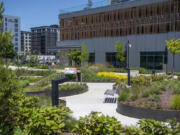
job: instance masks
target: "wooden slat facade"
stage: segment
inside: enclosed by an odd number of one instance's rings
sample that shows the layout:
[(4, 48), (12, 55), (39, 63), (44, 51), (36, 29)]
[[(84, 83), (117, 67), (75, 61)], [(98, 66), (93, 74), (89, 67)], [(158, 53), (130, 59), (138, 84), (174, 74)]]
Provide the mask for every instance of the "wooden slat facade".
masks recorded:
[(180, 31), (180, 1), (178, 0), (173, 0), (171, 1), (162, 3), (158, 3), (150, 5), (143, 6), (130, 8), (131, 9), (123, 9), (121, 10), (108, 12), (89, 15), (85, 16), (75, 17), (63, 19), (60, 22), (60, 40), (75, 40), (88, 38), (103, 37), (124, 36), (128, 35), (137, 34), (142, 34), (163, 33), (176, 31)]

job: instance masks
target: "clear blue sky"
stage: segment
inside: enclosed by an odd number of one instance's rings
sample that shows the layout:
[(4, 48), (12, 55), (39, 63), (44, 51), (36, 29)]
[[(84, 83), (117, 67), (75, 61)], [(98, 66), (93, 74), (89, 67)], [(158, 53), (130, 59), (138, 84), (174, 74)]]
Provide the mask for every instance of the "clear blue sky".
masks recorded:
[[(58, 24), (58, 15), (60, 10), (76, 6), (84, 4), (88, 4), (87, 3), (88, 0), (0, 0), (0, 1), (4, 1), (5, 5), (5, 12), (4, 14), (16, 16), (20, 16), (21, 18), (21, 29), (30, 31), (30, 28), (33, 27), (45, 25)], [(96, 2), (102, 1), (104, 0), (93, 0), (91, 1)]]

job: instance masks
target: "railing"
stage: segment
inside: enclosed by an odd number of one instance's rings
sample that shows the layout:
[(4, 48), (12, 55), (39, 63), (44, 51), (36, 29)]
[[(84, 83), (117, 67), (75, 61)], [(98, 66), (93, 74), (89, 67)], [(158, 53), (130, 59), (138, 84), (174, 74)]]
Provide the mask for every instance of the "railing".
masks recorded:
[(100, 7), (107, 6), (108, 4), (107, 0), (102, 0), (104, 1), (97, 2), (93, 2), (92, 6), (88, 6), (88, 4), (84, 4), (69, 8), (65, 9), (59, 10), (59, 13), (62, 14), (73, 12), (77, 11), (86, 10), (88, 9)]

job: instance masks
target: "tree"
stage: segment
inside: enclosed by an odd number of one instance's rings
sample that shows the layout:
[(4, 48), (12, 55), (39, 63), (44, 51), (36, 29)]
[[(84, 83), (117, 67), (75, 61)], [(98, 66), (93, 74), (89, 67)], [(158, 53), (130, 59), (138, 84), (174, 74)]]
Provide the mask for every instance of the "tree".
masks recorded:
[(2, 26), (3, 20), (4, 4), (2, 1), (0, 4), (0, 27), (1, 31), (0, 36), (0, 57), (5, 58), (7, 61), (7, 58), (14, 58), (16, 56), (16, 52), (13, 47), (12, 39), (14, 38), (14, 35), (11, 35), (11, 32), (2, 32), (3, 28)]
[(74, 50), (73, 48), (68, 55), (69, 59), (73, 61), (75, 64), (75, 66), (80, 66), (81, 60), (81, 53), (80, 49)]
[(12, 42), (13, 36), (11, 36), (10, 32), (2, 32), (4, 33), (0, 33), (0, 57), (2, 57), (7, 59), (8, 58), (14, 58), (16, 56), (16, 52), (13, 47), (13, 43)]
[(31, 55), (28, 61), (28, 63), (30, 67), (34, 67), (38, 65), (38, 61), (37, 56), (35, 56)]
[(123, 44), (119, 41), (117, 41), (115, 45), (115, 48), (117, 52), (116, 57), (118, 60), (122, 61), (122, 62), (126, 60), (125, 56), (124, 47), (123, 49)]
[(89, 58), (89, 54), (86, 49), (86, 46), (83, 42), (81, 49), (81, 62), (84, 62), (88, 60)]
[(80, 66), (81, 64), (81, 62), (87, 61), (89, 58), (89, 54), (86, 49), (86, 46), (83, 42), (81, 50), (79, 49), (76, 50), (72, 49), (68, 55), (69, 59), (73, 61), (75, 64), (75, 66)]
[(170, 40), (169, 41), (167, 40), (166, 42), (166, 46), (169, 51), (173, 54), (173, 71), (172, 71), (174, 74), (175, 62), (175, 55), (178, 53), (180, 53), (180, 39), (174, 39)]

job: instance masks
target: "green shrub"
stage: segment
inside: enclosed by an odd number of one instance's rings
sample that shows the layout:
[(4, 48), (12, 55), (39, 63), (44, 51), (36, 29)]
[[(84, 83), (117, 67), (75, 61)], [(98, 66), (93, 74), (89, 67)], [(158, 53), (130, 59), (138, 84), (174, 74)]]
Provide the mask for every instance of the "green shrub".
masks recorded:
[(41, 71), (43, 70), (39, 71), (29, 70), (22, 69), (18, 69), (12, 72), (16, 72), (15, 73), (17, 77), (24, 76), (47, 76), (55, 72), (50, 70), (48, 71)]
[(54, 134), (59, 133), (59, 134), (63, 132), (65, 126), (65, 122), (68, 117), (68, 116), (70, 112), (68, 108), (64, 107), (44, 107), (46, 108), (42, 107), (41, 108), (33, 109), (32, 115), (31, 116), (28, 121), (28, 125), (27, 123), (26, 127), (28, 134), (33, 135), (50, 135)]
[(177, 119), (173, 119), (171, 120), (167, 120), (168, 125), (170, 129), (169, 132), (173, 135), (179, 135), (180, 133), (180, 124)]
[(39, 99), (39, 104), (41, 107), (45, 107), (50, 106), (52, 105), (52, 101), (51, 96), (40, 96)]
[(173, 87), (173, 90), (174, 94), (180, 94), (180, 81), (174, 81), (176, 82)]
[(133, 95), (139, 96), (140, 92), (140, 86), (139, 85), (135, 85), (131, 87), (130, 90)]
[(179, 110), (180, 108), (180, 95), (174, 95), (172, 100), (171, 102), (171, 106), (174, 110), (175, 109)]
[(132, 127), (125, 127), (123, 130), (124, 133), (120, 134), (121, 135), (148, 135), (146, 133), (139, 128), (131, 126)]
[(163, 81), (166, 77), (167, 76), (161, 75), (152, 75), (152, 80), (153, 82), (158, 81)]
[(160, 99), (159, 95), (154, 94), (150, 96), (149, 99), (150, 101), (159, 102), (160, 100)]
[(125, 101), (129, 98), (127, 97), (130, 97), (130, 93), (128, 89), (127, 88), (123, 88), (118, 99), (120, 101)]
[(142, 76), (132, 77), (131, 80), (131, 84), (134, 85), (140, 85), (149, 86), (151, 83), (151, 77), (144, 76), (140, 75)]
[(81, 69), (82, 77), (82, 81), (85, 82), (111, 82), (116, 80), (110, 77), (108, 77), (98, 76), (97, 73), (98, 70), (88, 69), (83, 68)]
[(122, 133), (122, 127), (120, 123), (116, 118), (102, 115), (102, 114), (94, 112), (87, 116), (83, 117), (80, 118), (79, 122), (76, 126), (74, 130), (77, 133), (85, 135), (120, 135), (118, 134)]
[(168, 127), (165, 125), (166, 124), (158, 121), (146, 119), (141, 119), (138, 123), (139, 126), (143, 131), (149, 135), (167, 135), (169, 131)]
[(73, 81), (77, 80), (76, 79), (76, 74), (65, 74), (65, 76), (68, 80)]
[(33, 67), (37, 66), (38, 64), (38, 60), (36, 56), (30, 56), (30, 59), (28, 61), (28, 66)]
[(153, 94), (158, 94), (158, 95), (162, 93), (161, 89), (157, 88), (159, 87), (154, 87), (154, 85), (150, 90), (152, 95)]
[(142, 97), (149, 97), (150, 93), (150, 91), (148, 89), (144, 88), (142, 90)]
[(113, 68), (111, 72), (116, 72), (123, 73), (127, 73), (127, 69), (120, 69), (122, 68), (118, 69), (120, 68), (115, 68), (114, 70)]
[(150, 72), (148, 72), (145, 68), (137, 67), (135, 68), (131, 68), (131, 70), (138, 70), (140, 74), (150, 74)]
[(30, 83), (34, 83), (41, 80), (43, 78), (41, 77), (35, 77), (37, 78), (33, 77), (28, 78), (27, 79)]
[(19, 88), (24, 88), (29, 85), (29, 81), (27, 80), (19, 80), (17, 84)]
[(86, 89), (88, 88), (87, 84), (83, 83), (70, 83), (66, 84), (60, 85), (59, 90), (73, 90)]

